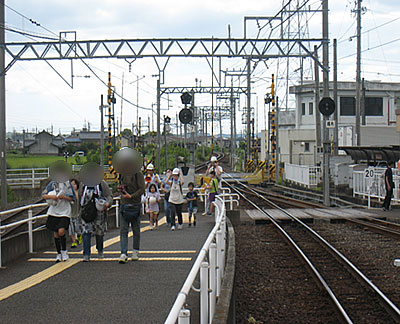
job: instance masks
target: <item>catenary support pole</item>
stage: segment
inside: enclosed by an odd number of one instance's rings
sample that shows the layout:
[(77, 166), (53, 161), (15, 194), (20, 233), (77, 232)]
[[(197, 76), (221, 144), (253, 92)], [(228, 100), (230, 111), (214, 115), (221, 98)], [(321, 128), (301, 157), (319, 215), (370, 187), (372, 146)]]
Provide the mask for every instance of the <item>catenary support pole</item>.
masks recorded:
[(250, 123), (251, 117), (251, 61), (249, 57), (247, 60), (247, 117), (246, 121), (247, 127), (247, 132), (246, 136), (247, 140), (246, 153), (245, 163), (247, 163), (247, 160), (249, 160), (251, 156), (251, 127)]
[(103, 102), (103, 95), (101, 95), (101, 103), (99, 108), (100, 110), (100, 164), (102, 168), (103, 172), (104, 170), (104, 116), (103, 107), (104, 109)]
[[(5, 94), (6, 96), (5, 87), (5, 50), (3, 46), (0, 49), (0, 145), (1, 177), (1, 191), (0, 189), (1, 197), (1, 205), (4, 209), (7, 203), (7, 192), (6, 163), (6, 105)], [(3, 27), (5, 23), (5, 0), (0, 0), (0, 23)], [(5, 43), (5, 29), (1, 27), (0, 34), (0, 43), (3, 44)]]
[(161, 97), (160, 88), (160, 78), (158, 78), (157, 81), (157, 171), (160, 172), (161, 172), (160, 165), (160, 159), (161, 141), (160, 122), (161, 111), (160, 102)]
[[(328, 11), (329, 9), (328, 4), (328, 0), (323, 0), (322, 6), (323, 16), (323, 40), (324, 38), (323, 47), (323, 68), (324, 66), (323, 75), (323, 97), (329, 97), (329, 46), (328, 39), (329, 41)], [(330, 198), (329, 163), (330, 151), (329, 134), (329, 130), (326, 126), (326, 121), (330, 118), (325, 116), (324, 115), (323, 122), (323, 151), (324, 149), (323, 158), (323, 188), (324, 206), (330, 206)]]
[(356, 145), (359, 146), (361, 145), (361, 132), (360, 127), (361, 105), (361, 17), (362, 11), (361, 4), (361, 0), (357, 0), (357, 7), (356, 11), (357, 19), (357, 45), (356, 68), (356, 108), (355, 117), (356, 123), (355, 121), (356, 135)]
[(335, 123), (334, 134), (334, 155), (338, 155), (338, 126), (339, 128), (338, 121), (338, 93), (337, 95), (338, 90), (337, 69), (337, 39), (334, 39), (333, 42), (333, 99), (336, 105), (336, 108), (334, 112), (334, 119)]

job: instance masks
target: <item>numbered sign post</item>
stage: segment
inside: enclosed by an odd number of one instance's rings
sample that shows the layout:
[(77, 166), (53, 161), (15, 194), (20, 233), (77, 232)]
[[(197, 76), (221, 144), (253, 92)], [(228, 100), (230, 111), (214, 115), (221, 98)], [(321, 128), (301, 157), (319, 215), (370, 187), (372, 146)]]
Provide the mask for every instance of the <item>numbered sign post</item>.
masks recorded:
[(368, 209), (370, 209), (370, 202), (372, 183), (373, 182), (375, 175), (375, 170), (373, 167), (369, 167), (364, 170), (364, 176), (366, 183), (367, 181), (368, 197)]

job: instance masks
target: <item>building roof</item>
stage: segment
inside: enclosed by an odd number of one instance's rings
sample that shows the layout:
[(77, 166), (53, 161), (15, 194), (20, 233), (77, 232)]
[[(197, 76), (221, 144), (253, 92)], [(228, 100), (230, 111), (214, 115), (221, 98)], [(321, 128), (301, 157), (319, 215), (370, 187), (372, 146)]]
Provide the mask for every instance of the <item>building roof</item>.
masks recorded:
[(400, 160), (400, 146), (376, 147), (362, 147), (352, 146), (350, 147), (339, 147), (340, 150), (344, 150), (348, 156), (349, 154), (353, 160), (360, 161), (396, 161)]

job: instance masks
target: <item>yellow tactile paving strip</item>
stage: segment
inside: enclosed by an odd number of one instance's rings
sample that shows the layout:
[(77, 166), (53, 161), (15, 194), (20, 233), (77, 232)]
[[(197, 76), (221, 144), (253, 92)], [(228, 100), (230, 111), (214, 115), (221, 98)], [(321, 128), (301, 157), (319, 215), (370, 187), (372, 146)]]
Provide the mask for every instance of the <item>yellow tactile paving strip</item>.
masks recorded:
[[(55, 264), (44, 270), (25, 279), (0, 290), (0, 301), (8, 298), (18, 293), (28, 289), (58, 274), (82, 261), (82, 259), (69, 259), (68, 261)], [(182, 258), (176, 257), (172, 258), (160, 257), (154, 257), (152, 258), (139, 258), (139, 261), (191, 261), (192, 258)], [(104, 242), (104, 249), (119, 242), (120, 238), (119, 235)], [(54, 259), (38, 258), (36, 259), (32, 258), (27, 261), (54, 262)], [(105, 258), (103, 259), (92, 259), (90, 260), (103, 261), (115, 261), (119, 259), (115, 258)], [(188, 214), (183, 212), (183, 222), (188, 223)], [(166, 223), (166, 218), (164, 217), (158, 221), (159, 226), (160, 226)], [(141, 232), (145, 232), (150, 230), (150, 226), (145, 226), (141, 228)], [(91, 249), (91, 253), (96, 253), (97, 251), (94, 244)], [(190, 252), (168, 251), (163, 252), (178, 253), (188, 253)], [(162, 253), (158, 251), (149, 251), (149, 253)], [(133, 233), (129, 231), (128, 237), (132, 237)]]
[(44, 281), (65, 270), (73, 266), (81, 261), (81, 259), (70, 259), (69, 261), (63, 262), (58, 263), (40, 272), (25, 279), (7, 287), (0, 290), (0, 301), (1, 301), (29, 288), (39, 284)]
[[(190, 257), (139, 257), (139, 261), (190, 261), (193, 259)], [(27, 261), (32, 262), (54, 262), (54, 260), (53, 259), (43, 258), (32, 258)], [(117, 261), (120, 259), (118, 258), (91, 258), (90, 261)], [(71, 260), (75, 260), (82, 261), (82, 259), (78, 259), (74, 258)]]
[[(145, 251), (141, 250), (140, 253), (141, 254), (193, 254), (197, 252), (196, 250), (179, 250), (159, 251)], [(120, 251), (104, 251), (104, 254), (120, 254)], [(75, 252), (68, 252), (69, 255), (82, 255), (82, 251), (77, 251)], [(49, 254), (54, 255), (58, 252), (52, 251), (45, 251), (47, 252), (43, 252), (43, 254)], [(128, 251), (128, 253), (132, 253), (132, 251)]]

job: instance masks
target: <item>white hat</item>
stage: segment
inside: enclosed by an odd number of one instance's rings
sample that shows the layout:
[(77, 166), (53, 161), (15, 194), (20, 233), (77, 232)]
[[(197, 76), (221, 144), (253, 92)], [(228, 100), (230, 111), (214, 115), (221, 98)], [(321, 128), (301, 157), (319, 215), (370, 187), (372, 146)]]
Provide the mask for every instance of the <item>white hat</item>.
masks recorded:
[(174, 168), (172, 172), (173, 175), (179, 175), (180, 171), (179, 168)]
[(153, 196), (149, 198), (149, 203), (152, 204), (156, 203), (157, 201), (156, 197)]
[(151, 163), (148, 164), (146, 169), (149, 170), (154, 170), (154, 165)]
[(217, 162), (217, 157), (216, 156), (212, 156), (210, 161), (213, 162)]

